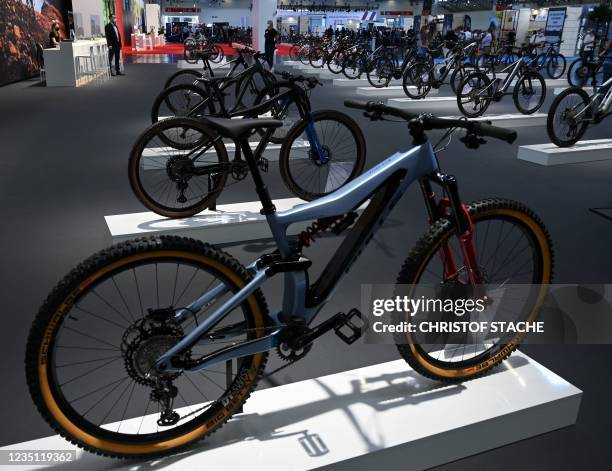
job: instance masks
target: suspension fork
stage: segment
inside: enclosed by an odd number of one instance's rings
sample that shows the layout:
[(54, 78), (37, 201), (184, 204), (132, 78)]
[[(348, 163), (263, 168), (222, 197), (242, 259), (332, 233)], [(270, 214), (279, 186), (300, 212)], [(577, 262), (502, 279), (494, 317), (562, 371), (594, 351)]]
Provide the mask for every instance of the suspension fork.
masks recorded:
[(318, 163), (322, 164), (326, 164), (329, 159), (325, 154), (324, 150), (319, 141), (317, 133), (314, 126), (314, 120), (311, 112), (306, 114), (305, 119), (307, 120), (305, 129), (308, 140), (311, 148), (315, 153), (315, 158)]
[[(484, 278), (478, 264), (478, 260), (473, 238), (473, 223), (466, 207), (461, 201), (459, 194), (457, 181), (453, 175), (437, 174), (434, 180), (442, 186), (447, 196), (437, 201), (429, 180), (425, 180), (421, 183), (430, 219), (433, 222), (443, 217), (447, 217), (449, 213), (453, 214), (457, 230), (459, 243), (469, 282), (473, 287), (483, 283)], [(441, 247), (439, 254), (442, 259), (446, 280), (452, 280), (458, 277), (457, 262), (447, 241)]]

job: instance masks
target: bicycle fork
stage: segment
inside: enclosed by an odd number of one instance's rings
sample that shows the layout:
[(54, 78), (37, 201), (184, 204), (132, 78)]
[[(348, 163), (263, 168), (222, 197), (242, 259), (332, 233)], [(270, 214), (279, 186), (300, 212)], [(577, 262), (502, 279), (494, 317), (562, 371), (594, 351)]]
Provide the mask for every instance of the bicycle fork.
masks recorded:
[(329, 160), (329, 156), (323, 147), (320, 143), (317, 133), (314, 126), (314, 120), (311, 113), (307, 118), (307, 122), (305, 131), (310, 145), (311, 151), (313, 154), (312, 158), (316, 163), (321, 165), (326, 164)]
[(428, 211), (431, 225), (439, 219), (453, 215), (457, 229), (457, 236), (464, 265), (458, 268), (456, 258), (448, 241), (443, 243), (439, 249), (438, 254), (443, 265), (445, 281), (456, 281), (459, 277), (461, 268), (465, 269), (470, 285), (476, 287), (484, 282), (484, 277), (479, 267), (477, 254), (473, 239), (473, 224), (467, 208), (460, 200), (457, 182), (454, 176), (441, 174), (437, 174), (432, 179), (441, 186), (446, 195), (439, 200), (436, 199), (436, 194), (433, 190), (429, 179), (424, 179), (420, 182)]

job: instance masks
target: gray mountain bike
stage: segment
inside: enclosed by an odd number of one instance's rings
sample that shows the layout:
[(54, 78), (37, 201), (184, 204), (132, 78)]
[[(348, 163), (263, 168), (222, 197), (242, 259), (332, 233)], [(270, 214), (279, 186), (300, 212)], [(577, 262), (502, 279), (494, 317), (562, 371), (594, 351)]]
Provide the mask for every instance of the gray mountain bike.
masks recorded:
[[(242, 149), (276, 248), (245, 267), (222, 249), (191, 239), (169, 236), (136, 239), (107, 248), (79, 264), (49, 295), (36, 317), (28, 338), (26, 360), (28, 388), (40, 413), (58, 433), (87, 450), (113, 457), (151, 457), (171, 453), (216, 431), (240, 409), (263, 376), (269, 351), (291, 364), (307, 355), (318, 338), (331, 331), (349, 345), (362, 335), (368, 323), (357, 308), (338, 313), (317, 324), (315, 320), (331, 298), (337, 285), (361, 254), (408, 188), (418, 182), (432, 226), (407, 254), (397, 279), (399, 294), (408, 286), (435, 285), (440, 291), (457, 290), (464, 297), (486, 299), (492, 307), (498, 300), (487, 291), (489, 285), (526, 284), (536, 290), (529, 293), (540, 300), (552, 276), (551, 242), (542, 221), (520, 202), (496, 198), (462, 204), (455, 178), (441, 171), (435, 150), (425, 135), (431, 129), (445, 130), (444, 142), (457, 128), (467, 131), (461, 141), (469, 148), (479, 147), (486, 136), (513, 143), (516, 132), (464, 119), (440, 119), (427, 114), (416, 115), (378, 103), (346, 102), (347, 106), (364, 110), (370, 119), (383, 120), (388, 116), (407, 122), (414, 146), (396, 153), (331, 194), (284, 211), (275, 209), (247, 139), (258, 128), (275, 129), (283, 123), (272, 119), (210, 119), (200, 125), (236, 142)], [(461, 382), (483, 375), (507, 357), (522, 339), (521, 334), (483, 336), (466, 348), (452, 335), (431, 339), (429, 335), (405, 333), (395, 335), (399, 355), (417, 372), (440, 381)], [(312, 262), (303, 252), (325, 230), (346, 236), (317, 279), (308, 276)], [(260, 287), (278, 276), (284, 280), (283, 294), (269, 308)], [(289, 225), (316, 220), (296, 238), (286, 236)], [(538, 313), (534, 306), (520, 320), (532, 320)], [(441, 187), (441, 198), (432, 190)], [(394, 319), (400, 323), (406, 312)]]

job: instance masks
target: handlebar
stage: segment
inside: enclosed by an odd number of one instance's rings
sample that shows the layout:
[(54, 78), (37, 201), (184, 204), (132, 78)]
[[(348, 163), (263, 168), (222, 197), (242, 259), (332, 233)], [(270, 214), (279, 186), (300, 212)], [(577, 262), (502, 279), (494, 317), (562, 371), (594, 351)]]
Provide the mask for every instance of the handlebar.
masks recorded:
[(306, 82), (311, 89), (318, 85), (324, 85), (315, 77), (308, 77), (301, 75), (293, 75), (288, 72), (284, 71), (276, 72), (274, 73), (286, 80), (293, 82)]
[(343, 103), (349, 108), (360, 109), (370, 113), (381, 115), (388, 115), (398, 117), (409, 122), (416, 120), (421, 122), (424, 130), (458, 128), (462, 128), (467, 130), (469, 134), (485, 137), (490, 137), (504, 141), (508, 143), (513, 143), (517, 136), (516, 131), (492, 125), (490, 122), (472, 121), (462, 118), (457, 119), (453, 118), (441, 118), (425, 113), (418, 114), (385, 105), (382, 102), (347, 100)]

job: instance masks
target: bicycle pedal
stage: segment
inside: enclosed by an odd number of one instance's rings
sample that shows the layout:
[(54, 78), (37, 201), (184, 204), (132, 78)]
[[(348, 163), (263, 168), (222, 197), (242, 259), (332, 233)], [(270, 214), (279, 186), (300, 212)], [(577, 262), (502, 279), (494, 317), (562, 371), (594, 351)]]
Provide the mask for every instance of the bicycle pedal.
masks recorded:
[[(356, 309), (352, 309), (346, 314), (341, 314), (343, 321), (334, 327), (334, 333), (342, 340), (349, 345), (353, 343), (361, 337), (364, 330), (366, 330), (368, 326), (368, 322), (362, 315), (360, 311)], [(360, 323), (354, 323), (357, 318)]]
[(263, 172), (268, 172), (269, 166), (269, 161), (267, 158), (261, 157), (258, 163), (258, 165), (259, 169)]

